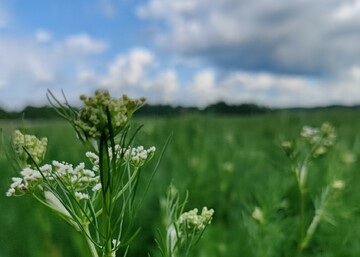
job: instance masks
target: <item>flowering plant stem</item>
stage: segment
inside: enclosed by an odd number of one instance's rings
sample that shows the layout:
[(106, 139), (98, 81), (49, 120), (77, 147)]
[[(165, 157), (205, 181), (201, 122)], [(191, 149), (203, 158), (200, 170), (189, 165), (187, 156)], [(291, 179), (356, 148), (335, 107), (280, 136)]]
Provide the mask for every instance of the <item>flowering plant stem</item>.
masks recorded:
[(323, 214), (325, 210), (329, 198), (330, 192), (330, 190), (328, 186), (324, 191), (321, 197), (321, 202), (319, 207), (316, 211), (311, 223), (306, 232), (306, 234), (303, 239), (300, 245), (301, 248), (304, 249), (307, 247), (314, 235), (317, 228), (321, 221), (323, 217)]
[(308, 169), (310, 165), (310, 161), (313, 160), (327, 152), (328, 148), (333, 145), (336, 135), (333, 127), (329, 123), (325, 123), (319, 128), (304, 127), (300, 135), (307, 141), (311, 147), (306, 152), (302, 159), (298, 159), (298, 155), (292, 145), (288, 143), (284, 144), (286, 152), (292, 163), (292, 167), (291, 169), (296, 181), (299, 198), (299, 236), (297, 244), (297, 257), (301, 257), (304, 251), (308, 246), (314, 235), (315, 231), (323, 217), (329, 193), (329, 186), (321, 196), (319, 207), (315, 207), (315, 214), (307, 230), (306, 230), (305, 201), (306, 201), (307, 185)]
[[(298, 183), (299, 199), (299, 205), (300, 209), (299, 218), (299, 242), (301, 242), (303, 240), (305, 232), (305, 189), (301, 183)], [(304, 249), (304, 247), (299, 243), (298, 248), (298, 252), (297, 256), (300, 257), (302, 256), (302, 253)]]
[[(49, 92), (48, 99), (58, 113), (67, 120), (73, 126), (80, 141), (91, 149), (86, 155), (93, 167), (89, 169), (85, 167), (85, 161), (75, 166), (66, 162), (52, 161), (52, 164), (39, 165), (44, 159), (47, 143), (47, 138), (39, 139), (32, 135), (23, 135), (19, 130), (15, 131), (13, 141), (13, 148), (19, 164), (21, 176), (12, 178), (12, 182), (6, 194), (8, 197), (29, 194), (53, 211), (84, 236), (92, 257), (115, 257), (120, 248), (125, 248), (124, 256), (126, 256), (131, 242), (139, 232), (140, 228), (133, 232), (133, 222), (142, 201), (137, 201), (137, 194), (139, 181), (142, 168), (154, 155), (155, 149), (154, 145), (146, 150), (143, 146), (132, 147), (134, 140), (141, 127), (137, 129), (129, 136), (130, 127), (129, 123), (133, 113), (144, 104), (144, 99), (131, 99), (126, 96), (118, 99), (110, 97), (109, 93), (97, 91), (94, 97), (80, 96), (85, 105), (78, 110), (74, 109), (67, 103), (66, 98), (64, 104), (59, 101)], [(195, 244), (200, 237), (212, 218), (213, 211), (204, 207), (201, 215), (197, 215), (197, 209), (184, 216), (180, 216), (181, 222), (172, 219), (171, 225), (176, 227), (176, 237), (173, 241), (174, 246), (180, 245), (186, 249), (184, 257), (188, 255), (189, 251)], [(144, 191), (145, 195), (158, 166), (158, 161)], [(170, 257), (177, 251), (172, 248), (170, 252)], [(160, 159), (168, 142), (169, 138), (161, 154)], [(175, 217), (179, 218), (180, 212)]]
[(162, 257), (188, 257), (197, 243), (201, 238), (207, 227), (211, 223), (214, 210), (203, 206), (201, 214), (198, 214), (198, 209), (196, 208), (185, 213), (184, 210), (188, 197), (187, 193), (183, 201), (180, 201), (180, 197), (176, 188), (171, 185), (168, 190), (167, 198), (160, 201), (163, 219), (163, 228), (158, 231), (159, 233), (156, 241)]
[(133, 221), (138, 206), (134, 204), (141, 169), (153, 156), (156, 149), (152, 147), (146, 149), (142, 146), (132, 147), (134, 139), (139, 130), (135, 130), (134, 134), (129, 136), (129, 124), (132, 114), (143, 105), (144, 99), (131, 99), (125, 96), (119, 99), (111, 98), (108, 92), (96, 92), (94, 97), (81, 96), (85, 106), (77, 110), (70, 107), (66, 100), (64, 104), (59, 101), (49, 92), (48, 99), (59, 114), (71, 123), (81, 141), (92, 150), (85, 154), (93, 166), (91, 169), (86, 169), (84, 161), (75, 167), (71, 164), (54, 160), (51, 164), (40, 165), (44, 158), (47, 144), (47, 138), (39, 139), (32, 135), (24, 135), (19, 131), (15, 131), (13, 139), (13, 147), (19, 163), (21, 177), (14, 177), (7, 193), (8, 197), (29, 194), (57, 214), (85, 237), (90, 252), (92, 257), (115, 257), (118, 250), (122, 247), (126, 249), (137, 234), (139, 230), (132, 232)]
[(110, 165), (110, 161), (108, 157), (108, 151), (109, 147), (107, 145), (107, 140), (103, 132), (100, 139), (99, 150), (99, 161), (100, 175), (100, 179), (102, 186), (102, 190), (103, 214), (102, 212), (103, 218), (103, 227), (102, 231), (106, 238), (105, 243), (103, 254), (104, 257), (111, 256), (111, 221), (112, 203), (112, 199), (110, 185), (111, 174)]
[[(299, 243), (303, 240), (305, 233), (305, 209), (306, 187), (306, 181), (310, 155), (308, 154), (305, 159), (300, 166), (301, 167), (298, 166), (293, 169), (293, 173), (295, 177), (295, 179), (297, 183), (297, 187), (299, 198)], [(304, 248), (302, 247), (300, 243), (298, 244), (298, 249), (297, 256), (300, 257), (302, 256), (302, 252)]]
[(99, 257), (98, 253), (97, 252), (96, 248), (94, 244), (90, 239), (89, 236), (90, 236), (90, 232), (88, 226), (84, 226), (85, 234), (84, 236), (88, 245), (89, 249), (91, 253), (92, 257)]

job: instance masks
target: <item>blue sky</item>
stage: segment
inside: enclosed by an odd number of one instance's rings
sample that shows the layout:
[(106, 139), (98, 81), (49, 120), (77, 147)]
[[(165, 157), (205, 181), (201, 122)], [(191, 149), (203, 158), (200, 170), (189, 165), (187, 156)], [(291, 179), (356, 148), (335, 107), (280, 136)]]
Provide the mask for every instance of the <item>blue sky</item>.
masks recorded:
[(89, 94), (98, 89), (107, 89), (115, 95), (127, 94), (132, 97), (146, 96), (149, 103), (204, 106), (221, 100), (233, 104), (250, 102), (273, 107), (306, 106), (337, 104), (360, 104), (360, 0), (324, 0), (315, 1), (305, 0), (223, 0), (219, 1), (195, 0), (67, 0), (58, 1), (38, 0), (0, 0), (0, 106), (11, 109), (19, 109), (26, 105), (42, 105), (46, 103), (45, 90), (49, 89), (59, 96), (62, 89), (70, 100), (77, 105), (79, 95), (83, 93)]

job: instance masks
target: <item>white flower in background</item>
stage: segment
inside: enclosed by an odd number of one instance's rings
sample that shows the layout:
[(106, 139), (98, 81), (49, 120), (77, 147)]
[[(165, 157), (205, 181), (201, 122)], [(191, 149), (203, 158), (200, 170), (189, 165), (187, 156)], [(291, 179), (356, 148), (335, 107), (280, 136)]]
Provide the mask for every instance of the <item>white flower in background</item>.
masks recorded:
[[(140, 167), (145, 164), (146, 161), (151, 159), (153, 156), (156, 150), (157, 149), (153, 146), (147, 149), (144, 148), (144, 146), (133, 147), (123, 148), (122, 149), (120, 145), (115, 145), (114, 152), (111, 147), (108, 150), (109, 156), (112, 161), (114, 153), (117, 159), (124, 157), (124, 159), (134, 166), (139, 167)], [(99, 156), (96, 154), (92, 152), (87, 152), (86, 155), (90, 161), (93, 165), (93, 169), (91, 170), (98, 171), (99, 169)]]
[(262, 211), (259, 207), (255, 207), (253, 213), (252, 211), (252, 215), (253, 219), (254, 219), (260, 223), (263, 224), (265, 221), (264, 215)]
[(317, 137), (319, 133), (319, 129), (308, 126), (304, 126), (302, 129), (301, 134), (301, 136), (308, 139), (311, 138)]
[(335, 189), (342, 190), (345, 186), (345, 182), (341, 180), (334, 180), (332, 183), (331, 187)]
[(138, 146), (138, 147), (123, 149), (125, 159), (135, 166), (140, 167), (148, 160), (152, 158), (156, 150), (157, 149), (153, 146), (148, 149), (146, 149), (142, 146)]
[(315, 158), (322, 155), (326, 153), (329, 147), (333, 145), (335, 142), (336, 137), (336, 133), (334, 128), (330, 123), (326, 122), (319, 127), (321, 128), (313, 128), (308, 126), (304, 126), (301, 132), (301, 136), (305, 138), (309, 143), (315, 146), (315, 147), (312, 154)]
[(75, 192), (75, 197), (79, 200), (88, 200), (90, 198), (88, 194), (79, 192)]
[(203, 207), (202, 212), (199, 216), (198, 211), (197, 207), (187, 212), (182, 213), (179, 218), (177, 222), (180, 232), (188, 230), (192, 232), (199, 232), (203, 230), (211, 221), (214, 211), (213, 209), (208, 210), (207, 207)]

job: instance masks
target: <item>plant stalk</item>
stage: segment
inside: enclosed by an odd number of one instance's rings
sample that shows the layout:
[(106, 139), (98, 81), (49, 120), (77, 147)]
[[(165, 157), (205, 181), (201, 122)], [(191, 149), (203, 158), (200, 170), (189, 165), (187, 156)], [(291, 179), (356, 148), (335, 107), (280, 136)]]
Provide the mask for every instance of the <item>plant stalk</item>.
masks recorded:
[(302, 255), (302, 253), (304, 249), (302, 246), (302, 242), (304, 238), (305, 234), (305, 191), (301, 184), (299, 184), (299, 197), (300, 203), (299, 225), (299, 234), (298, 251), (298, 255), (296, 256), (301, 257)]
[(92, 257), (99, 257), (98, 253), (97, 252), (96, 248), (94, 244), (90, 239), (89, 236), (90, 238), (90, 232), (88, 226), (84, 226), (84, 230), (86, 233), (85, 237), (90, 250), (91, 254)]
[(299, 233), (298, 244), (297, 257), (301, 257), (302, 255), (303, 249), (301, 246), (301, 244), (304, 238), (305, 234), (305, 192), (306, 174), (303, 174), (307, 172), (305, 165), (307, 164), (305, 162), (300, 169), (297, 168), (293, 171), (297, 184), (299, 199)]

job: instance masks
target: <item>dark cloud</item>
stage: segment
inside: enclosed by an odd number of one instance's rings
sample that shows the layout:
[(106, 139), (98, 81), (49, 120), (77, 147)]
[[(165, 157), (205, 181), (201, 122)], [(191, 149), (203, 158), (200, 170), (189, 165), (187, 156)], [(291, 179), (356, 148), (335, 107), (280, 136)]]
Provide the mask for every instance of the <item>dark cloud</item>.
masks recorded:
[(258, 70), (279, 73), (311, 75), (327, 75), (341, 70), (345, 70), (360, 63), (360, 1), (352, 1), (324, 0), (319, 1), (255, 0), (232, 0), (216, 1), (211, 4), (206, 0), (188, 1), (184, 0), (184, 6), (180, 5), (178, 0), (150, 0), (147, 4), (140, 8), (138, 14), (144, 18), (163, 20), (169, 29), (157, 35), (160, 46), (169, 48), (179, 54), (190, 57), (200, 57), (218, 67), (225, 69), (242, 69), (254, 71)]

